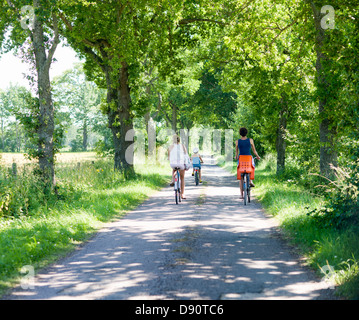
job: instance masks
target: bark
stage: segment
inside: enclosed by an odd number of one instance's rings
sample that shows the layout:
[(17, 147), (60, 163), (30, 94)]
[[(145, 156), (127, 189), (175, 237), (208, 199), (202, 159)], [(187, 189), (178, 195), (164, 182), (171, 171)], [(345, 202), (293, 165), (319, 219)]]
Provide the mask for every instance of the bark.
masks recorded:
[(87, 120), (85, 117), (83, 125), (83, 150), (86, 151), (87, 151), (88, 139), (88, 133), (87, 124)]
[(148, 112), (146, 112), (144, 116), (145, 124), (146, 131), (148, 134), (149, 130), (149, 125), (151, 118), (152, 120), (151, 115), (149, 110)]
[(162, 105), (163, 101), (162, 96), (160, 92), (156, 93), (158, 94), (158, 98), (159, 102), (158, 103), (158, 108), (157, 108), (159, 112), (161, 112), (165, 118), (167, 128), (168, 127), (169, 127), (172, 121), (171, 120), (171, 119), (166, 112), (162, 109)]
[(125, 177), (129, 178), (134, 175), (133, 154), (126, 157), (126, 150), (130, 148), (133, 142), (131, 141), (126, 141), (126, 134), (131, 130), (133, 130), (133, 121), (131, 111), (131, 103), (130, 88), (128, 84), (128, 65), (124, 62), (119, 71), (119, 81), (113, 82), (110, 68), (106, 68), (106, 76), (108, 92), (107, 99), (109, 106), (108, 114), (109, 126), (112, 132), (115, 150), (114, 161), (114, 169), (123, 171)]
[(316, 53), (317, 57), (316, 62), (317, 84), (319, 95), (319, 108), (320, 125), (319, 129), (320, 135), (320, 169), (321, 175), (329, 178), (333, 178), (333, 170), (330, 168), (331, 164), (336, 165), (337, 163), (337, 153), (335, 150), (335, 146), (336, 128), (330, 116), (330, 105), (328, 101), (328, 87), (329, 85), (325, 68), (330, 62), (328, 57), (323, 51), (323, 47), (327, 36), (326, 32), (321, 26), (321, 20), (322, 18), (319, 7), (318, 9), (312, 1), (311, 5), (314, 17), (316, 33)]
[[(34, 28), (32, 36), (36, 65), (36, 69), (38, 78), (37, 85), (38, 85), (39, 107), (39, 111), (38, 139), (39, 137), (38, 148), (39, 163), (40, 171), (46, 184), (52, 188), (55, 183), (54, 158), (54, 143), (53, 139), (54, 131), (54, 108), (52, 100), (51, 91), (49, 70), (52, 61), (53, 55), (59, 42), (57, 26), (57, 20), (54, 15), (53, 18), (55, 33), (55, 37), (52, 46), (47, 55), (45, 47), (43, 21), (35, 14), (35, 19)], [(40, 0), (33, 0), (35, 11), (41, 8)]]
[(171, 120), (172, 130), (175, 132), (177, 132), (177, 107), (175, 103), (171, 103), (170, 101), (170, 103), (172, 107), (172, 122)]
[[(131, 178), (135, 173), (133, 163), (133, 154), (126, 159), (126, 150), (130, 150), (133, 141), (126, 141), (126, 134), (133, 129), (133, 119), (131, 109), (131, 100), (129, 82), (129, 66), (126, 62), (122, 62), (119, 70), (114, 70), (108, 62), (104, 62), (115, 58), (112, 56), (108, 55), (103, 46), (99, 44), (99, 50), (101, 55), (96, 54), (91, 48), (92, 44), (87, 41), (83, 40), (85, 46), (81, 48), (92, 60), (100, 66), (106, 77), (107, 97), (107, 101), (108, 107), (107, 114), (109, 122), (109, 128), (111, 129), (114, 143), (114, 166), (115, 170), (123, 171), (125, 178)], [(60, 16), (66, 23), (66, 19), (60, 14)], [(68, 27), (72, 31), (71, 26)], [(128, 152), (127, 155), (132, 153)]]
[[(111, 64), (111, 60), (121, 58), (120, 56), (115, 57), (105, 49), (111, 48), (111, 44), (105, 39), (100, 39), (91, 41), (84, 37), (78, 44), (81, 51), (91, 58), (95, 63), (99, 65), (106, 77), (107, 95), (107, 101), (108, 107), (107, 114), (109, 122), (109, 128), (111, 129), (114, 143), (114, 169), (123, 171), (125, 178), (131, 178), (135, 173), (133, 163), (133, 154), (126, 159), (126, 150), (130, 150), (133, 141), (126, 141), (126, 134), (133, 129), (133, 119), (131, 109), (131, 102), (130, 89), (128, 80), (129, 76), (129, 66), (126, 62), (122, 62), (119, 70), (114, 70)], [(73, 27), (63, 14), (59, 12), (59, 16), (72, 34)], [(126, 6), (125, 4), (117, 15), (121, 17), (121, 12)], [(128, 151), (127, 155), (132, 153)]]
[(4, 134), (4, 121), (2, 117), (1, 119), (1, 127), (2, 143), (2, 151), (5, 151)]

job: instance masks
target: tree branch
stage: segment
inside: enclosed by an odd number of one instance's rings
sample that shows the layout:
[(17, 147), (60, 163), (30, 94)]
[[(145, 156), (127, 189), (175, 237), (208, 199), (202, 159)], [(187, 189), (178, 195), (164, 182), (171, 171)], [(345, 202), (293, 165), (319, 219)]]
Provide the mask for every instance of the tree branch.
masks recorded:
[(158, 111), (160, 111), (165, 117), (169, 125), (172, 121), (168, 115), (162, 108), (162, 96), (160, 92), (157, 92), (157, 93), (159, 100), (158, 107)]
[[(101, 39), (94, 41), (90, 41), (89, 39), (85, 38), (81, 41), (87, 45), (91, 47), (98, 47), (99, 45), (103, 45), (106, 47), (110, 47), (110, 44), (108, 43), (106, 39)], [(73, 27), (71, 24), (71, 23), (65, 16), (61, 11), (59, 14), (59, 16), (64, 23), (68, 29), (68, 30), (72, 32), (73, 31)]]
[(50, 68), (50, 66), (52, 62), (53, 57), (57, 47), (60, 42), (59, 38), (58, 19), (57, 15), (54, 13), (52, 13), (53, 24), (54, 36), (53, 42), (51, 47), (49, 50), (48, 55), (45, 66), (47, 67), (45, 68)]
[(126, 7), (127, 6), (129, 5), (129, 1), (125, 2), (127, 3), (122, 4), (118, 11), (117, 12), (117, 24), (119, 24), (121, 20), (121, 16), (123, 12)]
[(270, 47), (281, 34), (286, 30), (295, 24), (297, 22), (296, 20), (294, 21), (285, 27), (284, 28), (280, 28), (278, 25), (278, 27), (280, 31), (269, 44), (269, 45), (266, 46), (266, 48)]
[(70, 31), (73, 31), (73, 27), (70, 22), (71, 21), (68, 21), (64, 14), (61, 12), (59, 12), (59, 16), (60, 18), (64, 23)]

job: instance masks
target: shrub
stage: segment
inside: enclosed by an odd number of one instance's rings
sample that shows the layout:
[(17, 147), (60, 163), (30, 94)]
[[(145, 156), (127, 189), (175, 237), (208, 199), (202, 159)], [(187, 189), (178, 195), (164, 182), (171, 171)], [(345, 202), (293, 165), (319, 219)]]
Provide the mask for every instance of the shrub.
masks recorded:
[(359, 185), (359, 159), (351, 167), (345, 169), (332, 166), (332, 168), (335, 172), (335, 180), (333, 181), (328, 179), (330, 183), (326, 186), (322, 186), (326, 192), (326, 199), (324, 207), (310, 212), (307, 214), (312, 216), (316, 222), (326, 227), (333, 227), (339, 229), (341, 228), (355, 226), (359, 224), (359, 191), (358, 193)]
[(0, 167), (0, 216), (11, 217), (9, 216), (17, 217), (25, 215), (28, 215), (31, 210), (47, 203), (51, 197), (56, 197), (47, 192), (44, 184), (39, 176), (30, 171), (25, 169), (15, 175), (4, 167)]

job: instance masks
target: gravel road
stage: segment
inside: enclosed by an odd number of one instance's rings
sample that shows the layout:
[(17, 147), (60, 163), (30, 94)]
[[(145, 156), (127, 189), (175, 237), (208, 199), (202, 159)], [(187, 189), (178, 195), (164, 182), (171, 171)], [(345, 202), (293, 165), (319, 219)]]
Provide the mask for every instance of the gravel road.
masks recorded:
[(164, 188), (122, 219), (108, 224), (90, 241), (66, 258), (40, 272), (36, 277), (34, 288), (26, 290), (17, 287), (6, 299), (186, 299), (234, 299), (238, 300), (267, 299), (323, 299), (330, 293), (329, 284), (315, 277), (312, 272), (302, 266), (297, 258), (280, 238), (275, 221), (265, 216), (259, 203), (255, 200), (245, 208), (239, 197), (239, 188), (236, 178), (206, 159), (208, 164), (203, 167), (203, 185), (196, 187), (190, 173), (186, 174), (186, 191), (187, 199), (177, 207), (174, 202), (174, 193), (171, 187)]

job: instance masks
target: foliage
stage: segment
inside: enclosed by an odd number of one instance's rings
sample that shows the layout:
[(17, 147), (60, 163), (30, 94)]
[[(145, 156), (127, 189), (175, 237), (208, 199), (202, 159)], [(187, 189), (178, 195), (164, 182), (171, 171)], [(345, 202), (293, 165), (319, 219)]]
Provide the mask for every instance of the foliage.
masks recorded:
[(16, 117), (16, 114), (27, 111), (28, 105), (31, 101), (32, 94), (24, 87), (14, 86), (11, 85), (8, 89), (0, 92), (0, 111), (1, 133), (0, 149), (4, 152), (20, 152), (24, 150), (28, 141), (26, 138), (26, 132), (20, 122)]
[[(326, 14), (320, 12), (325, 1), (266, 0), (260, 1), (234, 0), (198, 1), (194, 2), (182, 0), (126, 1), (45, 0), (35, 10), (43, 29), (40, 39), (50, 58), (57, 31), (86, 60), (84, 68), (88, 82), (79, 69), (69, 71), (54, 82), (55, 104), (56, 109), (54, 130), (49, 137), (56, 152), (61, 146), (65, 127), (72, 119), (82, 130), (72, 141), (73, 150), (86, 149), (88, 131), (96, 131), (102, 138), (96, 146), (99, 153), (114, 156), (115, 167), (126, 171), (124, 155), (131, 142), (125, 141), (126, 133), (133, 128), (145, 133), (150, 121), (155, 121), (158, 130), (186, 128), (207, 125), (220, 129), (233, 129), (237, 139), (239, 126), (247, 126), (260, 155), (276, 153), (275, 159), (265, 161), (260, 181), (259, 196), (270, 212), (278, 216), (287, 230), (311, 252), (311, 259), (323, 265), (328, 257), (334, 261), (333, 252), (338, 249), (343, 254), (337, 265), (357, 273), (357, 260), (352, 255), (358, 238), (348, 236), (348, 232), (358, 227), (359, 147), (359, 65), (357, 57), (359, 52), (359, 11), (357, 0), (333, 0), (331, 4), (335, 9), (335, 27), (326, 29), (320, 25)], [(57, 172), (64, 184), (59, 186), (58, 194), (45, 199), (37, 180), (29, 172), (15, 178), (8, 170), (1, 169), (0, 194), (0, 215), (21, 218), (32, 214), (44, 202), (55, 208), (63, 195), (66, 199), (76, 188), (83, 190), (113, 188), (124, 182), (122, 172), (112, 173), (107, 162), (75, 170), (78, 181), (84, 182), (83, 188), (74, 185), (64, 172)], [(51, 122), (41, 121), (43, 100), (20, 88), (12, 88), (0, 94), (1, 149), (8, 151), (27, 149), (31, 157), (41, 158), (43, 143), (39, 137), (40, 128), (49, 129)], [(43, 69), (34, 65), (35, 33), (21, 27), (18, 10), (24, 5), (33, 5), (39, 1), (13, 0), (0, 2), (0, 40), (3, 52), (16, 48), (33, 66), (33, 74), (27, 76), (36, 84), (35, 72)], [(328, 170), (330, 161), (334, 166), (329, 172), (335, 176), (326, 180), (318, 174), (330, 177)], [(306, 210), (301, 210), (307, 203), (313, 204)], [(277, 173), (274, 177), (275, 161), (277, 165)], [(50, 60), (40, 66), (49, 66)]]
[(77, 137), (70, 142), (70, 145), (73, 151), (87, 151), (89, 136), (95, 125), (101, 125), (101, 112), (99, 107), (106, 94), (103, 89), (98, 89), (94, 82), (86, 81), (86, 80), (82, 65), (78, 64), (73, 70), (67, 70), (60, 76), (54, 79), (52, 83), (53, 89), (54, 100), (58, 109), (60, 110), (64, 110), (70, 119), (76, 126), (81, 134), (81, 145), (72, 146), (78, 142)]
[(207, 70), (203, 70), (199, 79), (201, 84), (197, 91), (191, 96), (189, 106), (189, 117), (192, 118), (194, 123), (199, 124), (205, 124), (218, 129), (226, 127), (231, 117), (236, 110), (237, 106), (237, 95), (233, 92), (224, 92), (218, 80), (221, 76), (221, 71), (217, 70), (212, 74)]
[(343, 169), (338, 167), (334, 167), (336, 179), (334, 181), (330, 181), (329, 185), (325, 187), (327, 193), (325, 206), (323, 208), (317, 209), (309, 213), (316, 221), (317, 223), (326, 227), (341, 228), (350, 228), (354, 226), (359, 226), (359, 160), (353, 163), (350, 169)]
[(33, 173), (32, 168), (24, 165), (24, 168), (18, 168), (16, 175), (12, 169), (8, 169), (0, 166), (0, 217), (13, 217), (17, 218), (31, 214), (31, 212), (35, 211), (40, 207), (56, 201), (57, 197), (54, 195), (48, 193), (43, 181), (39, 175)]
[[(39, 107), (38, 98), (33, 98), (30, 94), (26, 98), (26, 106), (21, 109), (17, 109), (14, 113), (22, 126), (23, 126), (28, 143), (27, 144), (25, 150), (27, 153), (29, 159), (38, 159), (42, 155), (42, 151), (38, 148), (39, 142)], [(64, 131), (65, 125), (63, 117), (61, 117), (61, 112), (55, 112), (54, 117), (54, 124), (55, 124), (53, 136), (53, 149), (55, 153), (58, 153), (61, 148), (62, 148), (64, 139)]]

